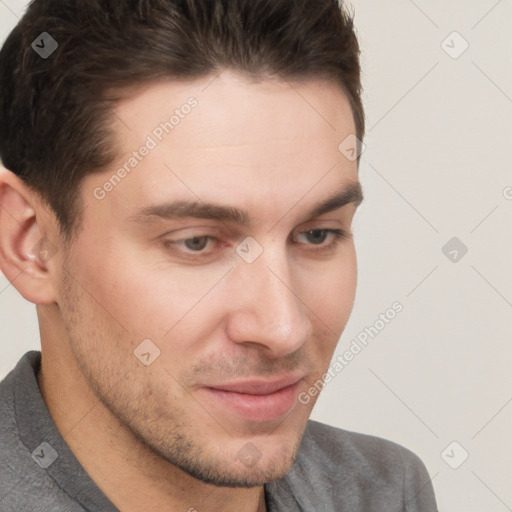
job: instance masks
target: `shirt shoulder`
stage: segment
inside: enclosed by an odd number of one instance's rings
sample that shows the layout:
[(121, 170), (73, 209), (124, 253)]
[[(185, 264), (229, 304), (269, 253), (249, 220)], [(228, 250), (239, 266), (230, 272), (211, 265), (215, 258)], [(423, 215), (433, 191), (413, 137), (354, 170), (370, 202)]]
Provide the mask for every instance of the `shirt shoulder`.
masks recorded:
[(374, 436), (352, 432), (310, 420), (307, 425), (296, 459), (290, 471), (281, 482), (283, 495), (292, 495), (296, 503), (296, 510), (313, 510), (329, 512), (341, 509), (345, 512), (380, 512), (384, 510), (392, 510), (398, 512), (438, 512), (430, 476), (420, 458), (408, 449), (396, 443)]
[[(16, 512), (30, 510), (36, 510), (40, 512), (84, 512), (84, 508), (79, 505), (75, 500), (71, 499), (49, 474), (45, 466), (51, 453), (45, 453), (45, 447), (37, 451), (35, 446), (28, 446), (20, 434), (20, 427), (16, 411), (17, 396), (20, 392), (20, 387), (31, 386), (30, 379), (26, 379), (33, 364), (37, 364), (40, 352), (32, 351), (24, 355), (17, 365), (0, 383), (0, 511), (5, 512)], [(34, 408), (33, 422), (37, 424), (38, 418)], [(31, 411), (25, 411), (30, 416)]]

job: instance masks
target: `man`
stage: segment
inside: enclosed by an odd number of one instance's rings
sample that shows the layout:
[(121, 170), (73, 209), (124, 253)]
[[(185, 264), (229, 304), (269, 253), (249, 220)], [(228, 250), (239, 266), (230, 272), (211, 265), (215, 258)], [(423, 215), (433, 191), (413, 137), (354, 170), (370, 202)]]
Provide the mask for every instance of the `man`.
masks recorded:
[(364, 128), (357, 43), (350, 18), (334, 0), (152, 0), (114, 1), (36, 0), (5, 42), (0, 57), (0, 155), (5, 169), (0, 176), (0, 266), (6, 276), (26, 299), (36, 304), (43, 350), (28, 352), (0, 385), (1, 511), (105, 511), (423, 511), (437, 510), (429, 476), (420, 460), (405, 448), (384, 440), (345, 431), (308, 420), (317, 397), (312, 388), (324, 376), (353, 304), (356, 282), (356, 260), (350, 223), (362, 198), (357, 166)]

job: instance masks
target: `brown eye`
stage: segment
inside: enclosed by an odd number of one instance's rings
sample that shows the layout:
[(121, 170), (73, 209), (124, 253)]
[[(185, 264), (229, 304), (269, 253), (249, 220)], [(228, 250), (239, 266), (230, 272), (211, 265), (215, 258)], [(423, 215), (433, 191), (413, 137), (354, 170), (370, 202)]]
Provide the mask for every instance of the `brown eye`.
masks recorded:
[(211, 237), (207, 236), (198, 236), (192, 238), (186, 239), (182, 241), (186, 248), (192, 251), (200, 251), (204, 249), (207, 245), (208, 241)]
[[(302, 246), (306, 246), (306, 249), (313, 253), (317, 253), (325, 251), (334, 251), (339, 244), (345, 239), (350, 238), (351, 235), (345, 231), (340, 229), (322, 229), (312, 229), (298, 233), (295, 237), (294, 242)], [(311, 246), (308, 249), (307, 246)]]
[(329, 233), (329, 230), (325, 229), (313, 229), (303, 233), (308, 239), (312, 244), (317, 245), (324, 243)]

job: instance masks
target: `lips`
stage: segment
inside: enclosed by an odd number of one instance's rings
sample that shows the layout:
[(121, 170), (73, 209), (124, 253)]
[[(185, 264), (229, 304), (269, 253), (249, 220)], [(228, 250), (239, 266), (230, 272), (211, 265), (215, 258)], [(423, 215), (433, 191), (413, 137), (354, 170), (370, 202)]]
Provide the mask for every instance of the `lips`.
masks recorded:
[(296, 383), (301, 380), (302, 376), (296, 375), (289, 375), (271, 381), (251, 380), (235, 383), (210, 386), (213, 390), (214, 389), (245, 394), (260, 395), (265, 395), (273, 393), (281, 389)]
[(214, 402), (208, 401), (210, 405), (228, 410), (245, 420), (255, 422), (263, 422), (275, 420), (285, 415), (297, 402), (296, 398), (299, 385), (303, 376), (295, 374), (285, 376), (272, 380), (247, 380), (242, 382), (228, 383), (205, 387), (200, 389)]

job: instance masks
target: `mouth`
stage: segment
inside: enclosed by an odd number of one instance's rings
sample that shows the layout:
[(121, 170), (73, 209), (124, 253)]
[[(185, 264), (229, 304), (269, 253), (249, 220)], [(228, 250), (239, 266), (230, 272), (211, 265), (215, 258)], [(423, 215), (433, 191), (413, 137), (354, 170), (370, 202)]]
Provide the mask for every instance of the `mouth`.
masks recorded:
[(254, 380), (217, 385), (201, 388), (208, 396), (209, 402), (228, 409), (247, 421), (261, 423), (279, 419), (290, 411), (296, 402), (298, 389), (303, 376), (289, 375), (272, 381)]

